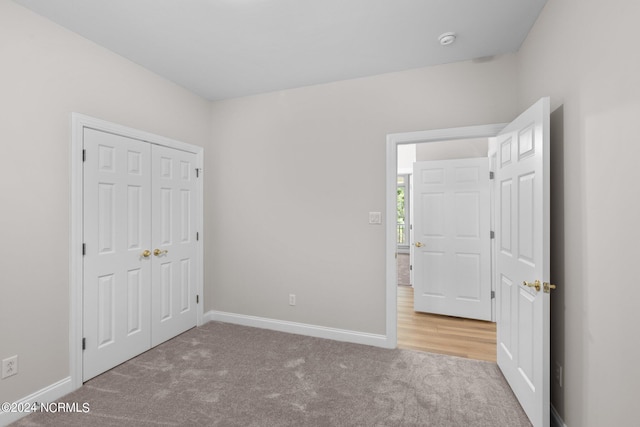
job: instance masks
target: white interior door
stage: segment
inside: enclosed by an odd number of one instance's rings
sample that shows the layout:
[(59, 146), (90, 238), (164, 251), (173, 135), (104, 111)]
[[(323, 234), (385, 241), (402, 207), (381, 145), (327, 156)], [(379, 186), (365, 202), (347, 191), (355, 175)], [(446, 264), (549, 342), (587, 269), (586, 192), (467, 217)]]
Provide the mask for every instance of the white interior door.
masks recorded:
[(83, 288), (83, 333), (85, 349), (83, 353), (83, 379), (87, 380), (149, 349), (151, 345), (150, 325), (151, 301), (151, 258), (142, 255), (144, 251), (150, 248), (151, 240), (151, 151), (148, 143), (133, 139), (84, 128), (84, 146), (86, 158), (84, 169), (84, 238), (85, 246)]
[(85, 151), (83, 210), (85, 255), (83, 261), (83, 382), (195, 326), (197, 322), (197, 232), (196, 227), (197, 211), (196, 154), (106, 132), (84, 128), (83, 147)]
[(490, 222), (490, 183), (488, 158), (462, 159), (420, 162), (414, 163), (414, 258), (413, 262), (414, 280), (414, 307), (416, 311), (487, 320), (491, 320)]
[(153, 245), (152, 342), (154, 346), (195, 326), (197, 320), (196, 303), (197, 293), (195, 277), (197, 247), (196, 242), (196, 154), (155, 145), (152, 148), (152, 163), (153, 185), (152, 202), (154, 214), (152, 240)]
[[(497, 281), (497, 358), (499, 366), (532, 423), (536, 427), (548, 427), (550, 422), (549, 353), (549, 294), (542, 284), (549, 282), (549, 221), (550, 217), (549, 192), (549, 98), (543, 98), (508, 125), (497, 137), (496, 203), (497, 247), (496, 273)], [(541, 282), (541, 287), (536, 289), (536, 281)]]

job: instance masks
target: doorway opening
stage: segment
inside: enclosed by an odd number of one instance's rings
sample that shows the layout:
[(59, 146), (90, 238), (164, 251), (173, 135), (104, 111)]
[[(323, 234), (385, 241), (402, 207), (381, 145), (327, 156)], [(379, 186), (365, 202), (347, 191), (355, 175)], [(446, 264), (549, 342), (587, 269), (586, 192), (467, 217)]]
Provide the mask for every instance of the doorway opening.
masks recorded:
[[(398, 176), (407, 176), (402, 180), (408, 186), (408, 230), (408, 242), (404, 242), (411, 250), (413, 243), (411, 226), (415, 204), (412, 199), (413, 163), (417, 160), (416, 153), (419, 146), (421, 158), (437, 159), (487, 156), (487, 152), (479, 140), (485, 141), (484, 147), (488, 138), (495, 137), (504, 126), (503, 124), (488, 125), (388, 135), (387, 143), (387, 193), (397, 196), (387, 201), (388, 234), (387, 240), (387, 335), (392, 343), (401, 347), (488, 360), (495, 359), (495, 324), (490, 322), (479, 322), (463, 318), (420, 313), (415, 313), (413, 305), (413, 278), (410, 269), (408, 285), (400, 285), (399, 275), (408, 276), (400, 269), (413, 265), (412, 250), (405, 254), (399, 244), (398, 219)], [(480, 349), (469, 348), (469, 342), (474, 340), (483, 342)], [(405, 201), (407, 195), (405, 188)]]
[[(424, 228), (432, 228), (435, 224), (424, 224), (425, 199), (413, 195), (424, 189), (420, 177), (425, 173), (470, 171), (469, 166), (488, 168), (489, 138), (468, 139), (426, 142), (397, 146), (398, 188), (397, 192), (398, 218), (397, 277), (398, 347), (488, 361), (496, 362), (496, 324), (488, 320), (491, 315), (490, 289), (484, 289), (485, 297), (477, 301), (463, 301), (463, 304), (472, 304), (477, 307), (460, 307), (460, 302), (448, 301), (440, 295), (432, 297), (439, 309), (435, 310), (425, 306), (434, 304), (427, 298), (418, 296), (437, 287), (436, 283), (442, 278), (444, 287), (462, 286), (455, 280), (465, 271), (464, 266), (456, 265), (457, 272), (451, 271), (447, 274), (433, 274), (433, 270), (439, 270), (447, 262), (439, 261), (425, 265), (429, 258), (443, 258), (442, 253), (438, 253), (439, 257), (430, 256), (425, 259), (421, 249), (416, 247), (423, 243), (413, 239), (412, 233), (414, 229), (422, 236)], [(455, 192), (449, 189), (449, 196), (464, 197), (482, 201), (483, 215), (471, 214), (471, 220), (483, 219), (480, 235), (488, 234), (490, 196), (488, 191), (473, 195), (469, 190), (481, 188), (477, 183), (463, 191), (460, 183), (456, 183)], [(490, 273), (489, 238), (478, 238), (475, 245), (484, 247), (477, 255), (483, 266), (482, 271), (470, 271), (471, 278), (483, 278), (484, 283), (477, 282), (477, 286), (487, 288), (491, 286)], [(446, 221), (458, 227), (466, 225), (460, 221), (465, 218), (464, 214), (446, 211)], [(428, 199), (441, 198), (444, 188), (437, 184), (435, 191), (430, 192)], [(439, 235), (429, 244), (438, 245), (437, 241), (448, 240), (450, 244), (459, 239)], [(466, 245), (467, 257), (469, 257), (469, 236), (464, 236), (461, 244)], [(429, 212), (429, 222), (438, 222), (437, 212)], [(489, 180), (485, 176), (481, 181), (485, 191), (489, 186)], [(463, 205), (469, 213), (474, 206)], [(477, 222), (467, 225), (478, 226)]]
[[(550, 362), (549, 357), (550, 331), (549, 302), (552, 287), (549, 270), (550, 224), (549, 127), (549, 98), (542, 98), (507, 125), (491, 125), (387, 135), (386, 212), (386, 269), (386, 310), (387, 340), (389, 346), (398, 346), (398, 324), (396, 262), (397, 245), (395, 239), (395, 200), (397, 176), (397, 149), (399, 145), (473, 138), (491, 138), (489, 160), (495, 174), (488, 174), (493, 183), (495, 203), (490, 218), (495, 237), (492, 243), (492, 288), (496, 296), (497, 364), (534, 426), (548, 426), (550, 410)], [(425, 184), (444, 183), (445, 172), (421, 174), (420, 181)], [(420, 239), (433, 237), (434, 233), (421, 233)], [(454, 217), (462, 210), (454, 209)], [(424, 203), (429, 209), (431, 201)]]

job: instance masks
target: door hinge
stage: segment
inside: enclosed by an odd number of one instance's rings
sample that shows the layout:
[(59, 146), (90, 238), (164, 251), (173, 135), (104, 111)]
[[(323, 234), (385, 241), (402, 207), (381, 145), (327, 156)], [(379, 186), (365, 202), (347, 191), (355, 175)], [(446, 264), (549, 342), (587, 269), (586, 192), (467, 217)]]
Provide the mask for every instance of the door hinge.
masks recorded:
[(82, 255), (84, 256), (86, 253), (86, 245), (84, 242), (82, 245)]
[(413, 266), (411, 264), (409, 267), (410, 272), (411, 271)]
[(196, 295), (196, 303), (199, 304), (199, 295)]
[(85, 350), (86, 348), (86, 338), (82, 338), (82, 350)]
[(489, 173), (489, 179), (494, 179), (494, 173), (495, 172), (491, 171)]
[(494, 239), (495, 237), (495, 233), (494, 231), (490, 231), (490, 239)]
[(491, 293), (491, 299), (495, 299), (495, 291), (492, 290)]
[(86, 160), (86, 151), (84, 148), (82, 151), (82, 161), (85, 162)]
[(196, 232), (196, 241), (199, 241), (199, 232)]

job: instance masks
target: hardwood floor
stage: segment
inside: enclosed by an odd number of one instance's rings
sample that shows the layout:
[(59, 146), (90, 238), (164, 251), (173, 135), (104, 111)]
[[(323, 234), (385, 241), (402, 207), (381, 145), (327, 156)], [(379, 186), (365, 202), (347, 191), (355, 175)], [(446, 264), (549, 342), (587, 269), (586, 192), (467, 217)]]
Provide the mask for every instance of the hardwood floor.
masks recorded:
[(413, 288), (409, 286), (398, 286), (398, 348), (413, 349), (462, 357), (496, 362), (496, 324), (492, 322), (415, 312), (413, 310)]

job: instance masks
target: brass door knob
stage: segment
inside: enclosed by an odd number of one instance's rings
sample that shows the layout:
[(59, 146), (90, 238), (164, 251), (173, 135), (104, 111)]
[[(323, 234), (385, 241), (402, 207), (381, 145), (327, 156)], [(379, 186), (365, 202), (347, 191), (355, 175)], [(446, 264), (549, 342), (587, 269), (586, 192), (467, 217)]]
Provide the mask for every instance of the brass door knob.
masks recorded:
[(153, 253), (156, 256), (158, 256), (169, 253), (168, 252), (168, 250), (165, 250), (155, 249)]
[(550, 293), (551, 288), (552, 289), (556, 289), (556, 285), (548, 283), (549, 282), (544, 282), (543, 284), (543, 288), (545, 293)]
[(148, 250), (144, 250), (141, 255), (143, 257), (148, 258), (151, 254), (152, 253)]
[(539, 280), (535, 280), (533, 283), (529, 282), (523, 281), (523, 286), (532, 287), (534, 288), (539, 292), (541, 288), (541, 284)]
[(424, 245), (424, 244), (420, 242), (416, 242), (415, 245), (415, 246), (419, 248), (419, 247), (423, 247)]

